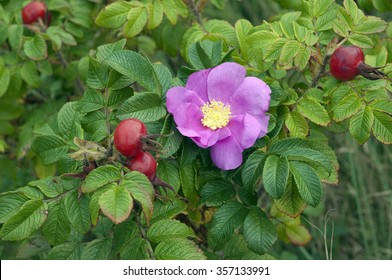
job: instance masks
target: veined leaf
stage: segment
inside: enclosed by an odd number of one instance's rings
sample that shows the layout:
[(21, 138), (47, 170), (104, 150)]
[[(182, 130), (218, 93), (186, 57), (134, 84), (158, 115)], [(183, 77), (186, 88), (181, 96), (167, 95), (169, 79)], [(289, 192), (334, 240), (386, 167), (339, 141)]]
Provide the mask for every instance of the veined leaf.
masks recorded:
[(211, 226), (210, 233), (214, 241), (218, 244), (222, 244), (228, 241), (233, 233), (235, 229), (239, 228), (243, 223), (249, 211), (246, 207), (238, 202), (234, 201), (231, 201), (223, 205), (222, 205), (214, 215)]
[(152, 216), (153, 210), (153, 201), (155, 194), (152, 184), (146, 176), (139, 172), (134, 171), (127, 174), (124, 178), (120, 186), (122, 186), (130, 193), (134, 200), (138, 201), (141, 205), (147, 222), (148, 224)]
[(148, 19), (148, 28), (150, 29), (154, 29), (159, 26), (163, 19), (163, 5), (161, 1), (154, 1), (156, 2), (151, 2), (147, 4), (147, 8), (149, 16)]
[(265, 153), (261, 151), (257, 151), (253, 153), (252, 153), (247, 160), (244, 165), (244, 167), (242, 170), (242, 179), (246, 189), (250, 190), (253, 192), (256, 187), (261, 183), (262, 174), (265, 161)]
[(47, 56), (47, 46), (45, 41), (39, 33), (35, 33), (34, 37), (30, 39), (25, 41), (24, 46), (24, 52), (30, 59), (35, 60), (42, 60), (46, 58)]
[(372, 40), (366, 35), (355, 33), (349, 35), (348, 40), (352, 44), (362, 48), (370, 48), (374, 47), (374, 44)]
[(150, 246), (148, 242), (145, 239), (141, 238), (136, 238), (128, 242), (120, 253), (121, 259), (126, 260), (142, 260), (151, 259), (151, 257), (149, 254)]
[(253, 208), (246, 217), (244, 224), (244, 236), (249, 248), (253, 251), (258, 254), (265, 254), (277, 239), (277, 235), (275, 227), (262, 210), (258, 208)]
[(84, 260), (107, 260), (109, 256), (112, 244), (111, 240), (109, 239), (96, 239), (90, 242), (89, 242), (83, 250), (81, 254), (81, 259)]
[(314, 207), (320, 203), (322, 196), (322, 186), (318, 177), (313, 168), (306, 164), (296, 161), (290, 161), (290, 170), (293, 175), (296, 184), (298, 188), (299, 193), (302, 199), (310, 205)]
[(105, 101), (101, 92), (95, 90), (89, 89), (84, 93), (84, 94), (82, 98), (74, 105), (74, 108), (80, 112), (81, 113), (86, 113), (94, 111), (101, 109), (105, 105)]
[(385, 144), (392, 144), (392, 117), (382, 112), (377, 111), (373, 111), (374, 117), (373, 133), (376, 138), (381, 142)]
[(98, 201), (102, 211), (105, 215), (113, 221), (113, 223), (118, 224), (126, 220), (129, 216), (133, 207), (133, 201), (131, 196), (127, 190), (122, 185), (117, 187), (113, 187), (108, 190), (99, 197)]
[(155, 243), (159, 243), (166, 240), (174, 238), (179, 238), (196, 237), (194, 231), (186, 225), (177, 220), (171, 219), (164, 219), (166, 220), (161, 220), (151, 225), (147, 232), (147, 237), (151, 242)]
[(236, 191), (233, 187), (233, 185), (225, 181), (219, 180), (214, 180), (216, 181), (211, 181), (204, 185), (201, 190), (200, 195), (201, 195), (200, 204), (204, 204), (207, 206), (218, 206), (227, 201), (231, 199), (236, 195)]
[(334, 108), (334, 112), (333, 116), (334, 120), (339, 121), (339, 122), (344, 120), (350, 117), (359, 111), (361, 107), (361, 101), (359, 97), (355, 94), (354, 93), (347, 96), (340, 101)]
[(90, 228), (90, 221), (89, 202), (89, 198), (84, 195), (78, 197), (78, 191), (74, 191), (67, 194), (64, 199), (65, 206), (67, 213), (68, 219), (70, 220), (72, 227), (80, 233), (84, 234), (88, 232)]
[(141, 6), (139, 7), (135, 7), (130, 10), (127, 17), (128, 21), (127, 22), (124, 26), (123, 32), (124, 36), (130, 38), (135, 36), (141, 32), (146, 24), (148, 19), (148, 12), (146, 8), (147, 7)]
[(68, 140), (72, 140), (75, 136), (81, 138), (79, 133), (81, 128), (79, 123), (80, 119), (80, 114), (74, 108), (75, 102), (69, 102), (65, 104), (64, 104), (60, 110), (57, 118), (59, 131), (63, 138)]
[(381, 111), (386, 113), (392, 115), (392, 100), (387, 98), (383, 98), (379, 99), (376, 99), (372, 101), (369, 105), (373, 110)]
[(268, 152), (270, 154), (280, 154), (284, 153), (284, 152), (294, 148), (308, 148), (309, 144), (303, 139), (299, 138), (287, 138), (278, 141), (273, 144), (270, 148)]
[(4, 223), (7, 219), (15, 214), (20, 208), (23, 204), (29, 200), (27, 196), (22, 193), (24, 192), (12, 192), (10, 193), (2, 193), (0, 196), (0, 223)]
[(295, 111), (292, 111), (286, 116), (285, 123), (286, 126), (290, 132), (290, 136), (292, 137), (301, 138), (306, 138), (309, 132), (309, 126), (305, 118), (299, 113)]
[(91, 171), (86, 177), (81, 189), (83, 193), (88, 193), (92, 192), (105, 185), (112, 182), (118, 181), (121, 177), (121, 176), (120, 172), (118, 168), (112, 165), (105, 165), (97, 168)]
[(32, 145), (32, 150), (42, 158), (43, 162), (47, 165), (53, 163), (57, 161), (64, 156), (65, 156), (69, 148), (66, 142), (60, 137), (56, 135), (47, 135), (43, 136), (37, 136)]
[(306, 204), (299, 194), (296, 186), (292, 178), (293, 177), (289, 177), (289, 180), (284, 193), (283, 196), (279, 199), (274, 200), (274, 203), (277, 209), (281, 212), (285, 214), (295, 218), (296, 217), (302, 213), (306, 206)]
[(40, 228), (45, 221), (47, 217), (47, 213), (46, 212), (48, 208), (47, 204), (40, 200), (30, 200), (25, 202), (18, 212), (16, 212), (13, 216), (6, 220), (2, 227), (0, 231), (0, 237), (4, 240), (15, 241), (24, 239), (28, 237), (39, 228)]
[(184, 201), (174, 198), (168, 202), (164, 203), (158, 200), (157, 199), (154, 203), (154, 212), (152, 217), (150, 221), (150, 223), (154, 223), (160, 220), (172, 218), (177, 215), (184, 211), (187, 207), (187, 205)]
[(281, 156), (286, 157), (290, 160), (293, 160), (309, 162), (315, 162), (321, 165), (325, 168), (327, 172), (331, 172), (332, 170), (332, 166), (328, 158), (322, 153), (316, 150), (315, 150), (308, 148), (293, 148), (282, 153)]
[(79, 243), (74, 242), (70, 242), (68, 243), (64, 243), (52, 248), (49, 252), (46, 258), (50, 260), (79, 260), (81, 256), (81, 244)]
[(60, 199), (60, 201), (49, 203), (47, 220), (43, 226), (43, 233), (45, 237), (49, 242), (50, 244), (55, 245), (61, 244), (67, 240), (69, 236), (71, 231), (70, 222), (67, 216), (67, 213), (65, 207), (64, 201)]
[(312, 238), (312, 237), (307, 229), (302, 225), (296, 225), (288, 224), (285, 229), (287, 236), (292, 243), (298, 246), (305, 246)]
[(265, 190), (271, 197), (276, 198), (280, 198), (284, 193), (288, 178), (289, 174), (289, 163), (286, 157), (280, 157), (273, 155), (268, 156), (264, 166), (263, 175), (262, 177)]
[(117, 117), (121, 120), (129, 118), (136, 118), (145, 123), (156, 121), (162, 118), (166, 115), (166, 110), (159, 95), (152, 93), (139, 93), (130, 98), (118, 109), (117, 113)]
[(350, 121), (350, 125), (349, 127), (351, 135), (361, 144), (363, 144), (367, 141), (370, 136), (370, 133), (373, 125), (374, 117), (373, 112), (368, 106), (364, 106), (366, 107), (361, 108), (358, 113), (353, 116)]
[(169, 239), (162, 242), (157, 246), (154, 253), (158, 260), (205, 260), (206, 258), (200, 248), (198, 248), (191, 240), (180, 238), (175, 239)]
[(115, 29), (121, 27), (125, 22), (127, 18), (128, 13), (132, 8), (132, 4), (128, 2), (123, 1), (119, 1), (111, 4), (107, 6), (102, 10), (100, 12), (96, 18), (95, 22), (98, 26)]
[(297, 105), (298, 112), (313, 122), (320, 125), (325, 126), (329, 124), (330, 120), (329, 116), (327, 112), (323, 106), (319, 103), (313, 100), (305, 98), (302, 98)]

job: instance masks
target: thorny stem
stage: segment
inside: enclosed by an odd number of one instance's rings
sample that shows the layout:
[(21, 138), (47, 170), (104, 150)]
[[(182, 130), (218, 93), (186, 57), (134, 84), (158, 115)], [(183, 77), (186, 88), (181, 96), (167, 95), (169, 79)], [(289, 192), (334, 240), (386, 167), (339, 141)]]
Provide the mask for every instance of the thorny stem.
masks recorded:
[(331, 54), (326, 54), (323, 60), (320, 71), (317, 74), (312, 81), (311, 86), (312, 87), (318, 86), (317, 85), (320, 79), (325, 73), (326, 67), (328, 63), (328, 61), (331, 56)]
[(196, 19), (199, 24), (202, 28), (204, 32), (207, 32), (205, 28), (204, 24), (201, 18), (201, 15), (197, 8), (194, 0), (190, 0), (189, 2), (190, 8)]

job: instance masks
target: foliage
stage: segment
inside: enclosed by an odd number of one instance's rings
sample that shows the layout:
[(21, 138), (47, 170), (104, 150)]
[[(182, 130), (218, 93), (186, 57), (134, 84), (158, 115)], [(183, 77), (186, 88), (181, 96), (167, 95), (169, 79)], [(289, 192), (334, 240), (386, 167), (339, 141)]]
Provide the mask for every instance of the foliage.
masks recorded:
[[(323, 204), (323, 193), (338, 183), (339, 164), (333, 148), (329, 146), (330, 135), (347, 132), (361, 145), (376, 140), (384, 144), (392, 144), (392, 86), (389, 79), (370, 81), (361, 76), (349, 82), (339, 82), (328, 74), (328, 58), (337, 47), (344, 44), (353, 44), (364, 49), (366, 64), (382, 68), (385, 73), (392, 71), (392, 29), (387, 17), (373, 16), (375, 10), (387, 13), (392, 7), (388, 0), (338, 1), (326, 0), (269, 1), (279, 8), (277, 15), (269, 14), (264, 22), (254, 22), (241, 18), (232, 24), (225, 19), (207, 18), (202, 14), (224, 8), (224, 1), (191, 1), (169, 0), (115, 1), (107, 5), (102, 1), (46, 0), (53, 21), (48, 28), (41, 24), (23, 25), (20, 13), (26, 1), (0, 1), (0, 145), (0, 169), (4, 170), (0, 184), (3, 188), (0, 197), (0, 238), (4, 241), (18, 241), (18, 258), (76, 259), (266, 259), (277, 257), (276, 248), (285, 242), (304, 247), (312, 238), (308, 224), (303, 224), (302, 213)], [(263, 79), (271, 88), (270, 119), (267, 135), (243, 152), (244, 162), (237, 170), (223, 171), (214, 166), (207, 151), (198, 147), (189, 139), (181, 135), (166, 108), (166, 91), (173, 86), (184, 86), (189, 75), (197, 71), (213, 67), (228, 61), (233, 61), (245, 66), (249, 75)], [(161, 151), (154, 153), (159, 165), (157, 174), (165, 183), (150, 180), (141, 173), (124, 168), (124, 159), (113, 146), (113, 131), (120, 121), (127, 118), (136, 118), (145, 123), (150, 134), (160, 134)], [(27, 171), (11, 183), (12, 177), (4, 171), (20, 160)], [(164, 188), (167, 183), (173, 190)]]

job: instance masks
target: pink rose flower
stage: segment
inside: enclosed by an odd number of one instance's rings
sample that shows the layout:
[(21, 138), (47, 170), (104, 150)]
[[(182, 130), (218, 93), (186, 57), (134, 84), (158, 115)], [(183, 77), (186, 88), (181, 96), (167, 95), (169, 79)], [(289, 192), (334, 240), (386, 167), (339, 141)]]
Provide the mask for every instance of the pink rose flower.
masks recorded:
[(167, 109), (173, 116), (180, 133), (190, 138), (201, 148), (210, 148), (211, 159), (218, 168), (225, 170), (235, 169), (242, 164), (242, 150), (252, 147), (257, 139), (266, 136), (269, 118), (266, 114), (269, 108), (271, 88), (263, 81), (255, 77), (246, 77), (246, 69), (237, 63), (227, 62), (213, 68), (199, 71), (190, 75), (185, 87), (179, 86), (169, 89), (167, 93)]

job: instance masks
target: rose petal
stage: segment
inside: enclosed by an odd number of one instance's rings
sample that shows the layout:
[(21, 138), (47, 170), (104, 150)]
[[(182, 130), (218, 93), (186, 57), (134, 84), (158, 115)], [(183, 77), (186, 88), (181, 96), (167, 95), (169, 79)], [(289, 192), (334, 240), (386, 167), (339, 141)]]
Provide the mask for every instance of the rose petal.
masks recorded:
[(257, 119), (261, 126), (261, 129), (259, 134), (257, 138), (259, 138), (263, 137), (267, 134), (268, 130), (268, 127), (270, 116), (263, 114), (264, 115), (256, 116), (252, 116), (255, 117)]
[(243, 82), (231, 98), (229, 104), (231, 107), (231, 111), (233, 115), (238, 115), (247, 113), (253, 115), (259, 115), (266, 112), (269, 108), (270, 100), (271, 89), (266, 83), (259, 79), (254, 77), (246, 77)]
[(233, 117), (230, 121), (227, 127), (229, 128), (232, 134), (241, 146), (242, 149), (246, 149), (253, 146), (259, 135), (261, 130), (261, 125), (258, 119), (248, 114), (244, 114), (246, 115), (241, 115)]
[(218, 142), (213, 146), (211, 148), (210, 152), (212, 160), (217, 167), (223, 170), (229, 170), (234, 169), (240, 166), (242, 162), (242, 152), (243, 150), (240, 145), (234, 137), (228, 137), (223, 140)]
[(191, 74), (188, 78), (186, 86), (187, 89), (195, 92), (204, 102), (208, 102), (207, 81), (208, 76), (210, 72), (213, 69), (208, 69), (199, 71), (196, 72)]
[(166, 103), (168, 112), (173, 113), (181, 104), (188, 103), (193, 103), (199, 107), (203, 105), (204, 103), (202, 99), (194, 92), (186, 89), (186, 88), (181, 86), (177, 86), (172, 88), (167, 91), (166, 98)]
[(231, 96), (233, 95), (244, 80), (246, 73), (246, 69), (242, 66), (236, 63), (228, 62), (220, 65), (212, 69), (208, 76), (207, 84), (208, 92), (208, 96), (210, 101), (214, 100), (223, 102), (224, 104), (228, 103)]

